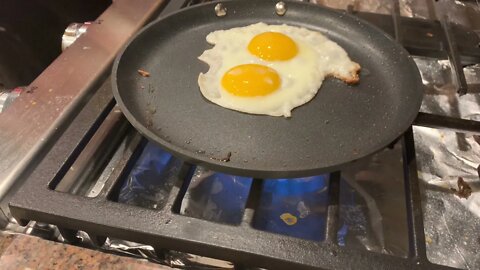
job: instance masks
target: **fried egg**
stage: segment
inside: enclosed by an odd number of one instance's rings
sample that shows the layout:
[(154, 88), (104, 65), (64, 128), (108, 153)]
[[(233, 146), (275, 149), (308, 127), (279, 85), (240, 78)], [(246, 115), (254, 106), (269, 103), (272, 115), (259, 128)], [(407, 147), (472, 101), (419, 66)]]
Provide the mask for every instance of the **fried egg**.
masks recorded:
[(310, 101), (316, 95), (326, 76), (334, 76), (348, 83), (355, 83), (359, 81), (358, 74), (360, 65), (352, 61), (344, 49), (320, 33), (304, 28), (285, 25), (268, 25), (264, 23), (258, 23), (247, 26), (215, 31), (208, 34), (205, 40), (214, 47), (204, 51), (198, 58), (209, 65), (208, 72), (199, 74), (198, 82), (201, 93), (208, 100), (222, 107), (246, 113), (290, 117), (293, 109)]

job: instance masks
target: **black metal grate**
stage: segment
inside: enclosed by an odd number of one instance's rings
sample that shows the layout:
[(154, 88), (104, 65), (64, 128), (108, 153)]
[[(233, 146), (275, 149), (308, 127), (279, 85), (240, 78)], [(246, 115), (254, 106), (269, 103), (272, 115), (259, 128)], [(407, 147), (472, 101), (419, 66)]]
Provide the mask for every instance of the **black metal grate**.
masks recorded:
[[(408, 129), (400, 139), (402, 143), (409, 244), (409, 256), (405, 258), (338, 246), (336, 240), (339, 223), (340, 172), (332, 173), (329, 182), (329, 201), (327, 211), (325, 242), (315, 242), (256, 230), (251, 225), (261, 179), (254, 179), (242, 222), (237, 226), (221, 224), (185, 216), (179, 214), (180, 205), (189, 183), (192, 166), (184, 163), (174, 179), (175, 183), (163, 208), (159, 210), (141, 208), (114, 202), (110, 198), (118, 191), (119, 181), (130, 169), (145, 144), (145, 140), (127, 124), (126, 120), (111, 102), (103, 109), (97, 109), (97, 118), (92, 119), (79, 116), (47, 155), (13, 199), (10, 205), (12, 213), (22, 225), (26, 225), (31, 220), (57, 225), (66, 240), (72, 242), (78, 241), (76, 235), (78, 230), (87, 232), (97, 245), (102, 245), (108, 236), (148, 244), (159, 250), (171, 249), (231, 261), (238, 265), (262, 267), (273, 269), (450, 269), (452, 268), (431, 263), (427, 260), (423, 221), (412, 128)], [(470, 32), (450, 24), (446, 19), (441, 22), (405, 18), (399, 17), (398, 1), (391, 16), (355, 12), (350, 5), (348, 11), (377, 25), (397, 38), (412, 54), (450, 59), (457, 75), (460, 95), (466, 92), (465, 78), (462, 71), (462, 65), (480, 61), (480, 51), (472, 49), (480, 40), (474, 39)], [(480, 122), (420, 113), (416, 120), (415, 125), (453, 129), (457, 131), (480, 132)], [(89, 177), (100, 167), (106, 167), (109, 162), (114, 164), (113, 169), (105, 178), (104, 187), (98, 196), (91, 198), (77, 195), (88, 185)], [(82, 164), (82, 174), (74, 175), (68, 170), (73, 164)], [(170, 11), (186, 5), (177, 3), (167, 5), (166, 10)], [(99, 91), (110, 91), (108, 81)], [(106, 147), (113, 142), (114, 147)], [(426, 34), (418, 36), (419, 31)]]

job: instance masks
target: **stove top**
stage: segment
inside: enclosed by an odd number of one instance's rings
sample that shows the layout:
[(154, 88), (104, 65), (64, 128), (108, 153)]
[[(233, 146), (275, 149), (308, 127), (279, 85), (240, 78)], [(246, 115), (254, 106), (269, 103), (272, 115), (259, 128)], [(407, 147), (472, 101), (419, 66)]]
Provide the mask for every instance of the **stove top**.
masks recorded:
[[(371, 1), (367, 4), (359, 1), (315, 1), (321, 4), (341, 8), (374, 24), (397, 39), (415, 58), (425, 84), (426, 94), (421, 110), (413, 126), (387, 149), (357, 162), (339, 172), (307, 178), (289, 179), (259, 179), (222, 174), (181, 161), (148, 142), (130, 126), (112, 99), (109, 79), (101, 85), (45, 156), (10, 202), (11, 213), (20, 224), (34, 230), (45, 224), (55, 225), (64, 240), (71, 243), (88, 242), (93, 246), (145, 256), (152, 260), (181, 267), (179, 254), (190, 253), (233, 262), (235, 268), (260, 267), (275, 269), (336, 269), (341, 268), (370, 269), (447, 269), (451, 267), (477, 269), (480, 263), (475, 255), (480, 247), (476, 230), (480, 222), (476, 189), (478, 185), (477, 167), (480, 162), (480, 141), (474, 134), (480, 134), (480, 124), (477, 117), (480, 52), (480, 39), (472, 27), (445, 11), (457, 12), (457, 5), (463, 5), (468, 12), (480, 12), (475, 4), (459, 2), (452, 6), (444, 1), (436, 3), (429, 1), (420, 8), (412, 1)], [(172, 1), (163, 10), (162, 14), (197, 2)], [(367, 7), (374, 7), (378, 13), (369, 13)], [(466, 199), (458, 196), (467, 197), (469, 187), (474, 192)], [(140, 250), (153, 251), (148, 256)]]

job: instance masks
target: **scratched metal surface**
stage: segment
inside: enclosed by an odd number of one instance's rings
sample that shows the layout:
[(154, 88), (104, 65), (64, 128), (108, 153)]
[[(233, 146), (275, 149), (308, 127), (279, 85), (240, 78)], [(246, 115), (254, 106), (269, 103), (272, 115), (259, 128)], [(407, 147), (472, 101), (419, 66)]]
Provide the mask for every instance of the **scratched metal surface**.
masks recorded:
[(131, 1), (119, 0), (113, 3), (95, 22), (84, 35), (62, 54), (36, 79), (29, 86), (30, 91), (25, 91), (5, 110), (0, 115), (0, 219), (7, 219), (9, 215), (6, 204), (11, 191), (18, 187), (35, 166), (56, 139), (63, 131), (71, 118), (76, 115), (98, 85), (107, 76), (114, 58), (117, 53), (124, 44), (152, 15), (164, 1), (160, 0), (151, 1), (147, 0), (136, 1), (136, 5), (131, 5)]

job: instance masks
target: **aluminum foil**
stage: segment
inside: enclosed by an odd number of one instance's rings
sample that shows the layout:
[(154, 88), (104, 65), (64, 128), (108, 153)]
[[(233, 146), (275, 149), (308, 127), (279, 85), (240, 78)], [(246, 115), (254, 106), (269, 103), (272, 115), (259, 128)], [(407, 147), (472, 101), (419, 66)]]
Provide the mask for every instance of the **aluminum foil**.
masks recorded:
[(446, 15), (451, 22), (463, 25), (472, 29), (478, 33), (480, 29), (480, 16), (478, 16), (480, 9), (480, 0), (470, 1), (446, 0), (438, 0), (435, 4), (436, 15), (439, 19)]
[[(435, 263), (466, 269), (480, 269), (480, 259), (478, 255), (480, 248), (480, 235), (477, 230), (480, 226), (480, 202), (478, 166), (480, 165), (480, 141), (476, 135), (459, 133), (446, 130), (418, 127), (414, 127), (415, 144), (419, 177), (423, 184), (422, 191), (427, 252), (428, 259)], [(463, 69), (469, 86), (469, 93), (460, 97), (456, 92), (456, 87), (448, 61), (439, 61), (431, 59), (416, 59), (417, 64), (422, 72), (422, 78), (426, 87), (426, 94), (420, 111), (466, 119), (480, 120), (480, 95), (479, 91), (480, 79), (480, 65), (474, 65)], [(459, 190), (458, 184), (459, 176), (466, 181), (472, 189), (472, 194), (467, 198), (462, 198), (454, 194), (454, 190)]]
[[(405, 257), (408, 253), (408, 242), (405, 193), (404, 192), (402, 157), (402, 149), (399, 142), (390, 148), (385, 149), (376, 154), (358, 161), (342, 171), (342, 178), (348, 186), (347, 191), (355, 194), (355, 204), (347, 203), (345, 197), (345, 192), (342, 192), (341, 203), (341, 219), (354, 219), (356, 221), (351, 223), (353, 227), (351, 233), (356, 241), (350, 241), (350, 244), (357, 244), (371, 251)], [(364, 229), (358, 228), (364, 225)], [(340, 187), (345, 189), (345, 185)]]
[(110, 251), (123, 254), (123, 255), (146, 259), (153, 262), (169, 266), (173, 268), (186, 269), (201, 269), (206, 270), (229, 269), (234, 269), (234, 265), (229, 262), (200, 256), (192, 254), (185, 253), (167, 250), (157, 252), (150, 246), (138, 243), (117, 239), (108, 239), (103, 248)]
[(220, 223), (225, 223), (235, 225), (241, 223), (252, 180), (252, 178), (246, 177), (234, 176), (215, 172), (202, 167), (197, 167), (191, 179), (190, 184), (183, 199), (180, 213), (184, 215)]
[[(415, 144), (419, 177), (422, 182), (422, 193), (427, 251), (427, 256), (431, 262), (466, 269), (480, 269), (480, 259), (478, 255), (480, 248), (480, 235), (478, 231), (480, 224), (480, 202), (478, 166), (480, 165), (480, 140), (472, 134), (457, 133), (452, 131), (419, 127), (414, 127)], [(469, 93), (460, 97), (456, 92), (457, 88), (449, 61), (421, 58), (415, 60), (421, 72), (426, 92), (420, 111), (441, 115), (480, 121), (480, 65), (474, 65), (464, 68)], [(464, 25), (478, 32), (480, 28), (480, 6), (476, 3), (466, 3), (458, 1), (443, 1), (436, 3), (437, 16), (447, 15), (450, 21)], [(467, 198), (462, 198), (454, 194), (458, 188), (459, 176), (472, 188), (472, 194)]]
[(449, 116), (459, 118), (475, 120), (480, 120), (479, 114), (480, 110), (480, 65), (475, 65), (464, 68), (464, 71), (468, 86), (468, 94), (461, 96), (457, 95), (457, 87), (455, 83), (449, 61), (447, 60), (438, 60), (426, 58), (414, 58), (421, 72), (423, 82), (425, 86), (425, 95), (420, 111), (441, 115)]
[[(346, 10), (349, 5), (353, 5), (354, 10), (362, 12), (369, 12), (374, 13), (385, 14), (390, 15), (394, 1), (392, 0), (311, 0), (311, 2), (337, 9), (342, 9)], [(428, 9), (423, 1), (415, 0), (399, 0), (400, 12), (401, 16), (410, 17), (425, 18), (429, 18)]]
[[(433, 262), (466, 269), (480, 269), (480, 258), (478, 254), (480, 250), (480, 235), (478, 231), (480, 227), (480, 183), (477, 169), (480, 164), (480, 145), (472, 135), (460, 134), (450, 131), (419, 127), (414, 127), (414, 133), (419, 177), (423, 182), (422, 194), (423, 196), (425, 229), (428, 259)], [(467, 198), (462, 198), (454, 194), (453, 190), (458, 190), (457, 183), (460, 176), (472, 187), (472, 194)]]

